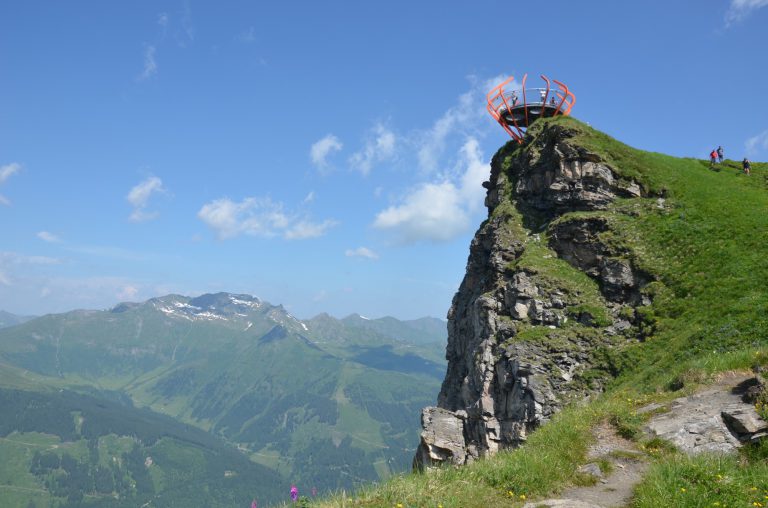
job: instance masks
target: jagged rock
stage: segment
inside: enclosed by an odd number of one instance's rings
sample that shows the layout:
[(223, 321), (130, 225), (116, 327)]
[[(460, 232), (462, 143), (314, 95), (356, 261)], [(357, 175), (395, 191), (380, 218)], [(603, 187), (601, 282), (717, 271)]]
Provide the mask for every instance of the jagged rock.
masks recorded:
[(453, 464), (457, 465), (466, 463), (466, 455), (464, 433), (464, 414), (456, 413), (439, 408), (429, 407), (422, 410), (422, 422), (421, 443), (414, 459), (414, 468), (419, 468), (424, 464), (428, 464), (436, 462)]
[(578, 468), (578, 472), (596, 477), (597, 478), (602, 478), (604, 475), (600, 467), (597, 463), (590, 463), (583, 465)]
[(758, 401), (762, 394), (768, 392), (768, 387), (764, 381), (763, 381), (759, 375), (750, 379), (745, 384), (745, 392), (742, 398), (743, 401), (751, 404), (755, 404)]
[[(574, 295), (539, 280), (537, 274), (513, 268), (529, 242), (540, 242), (539, 234), (525, 235), (510, 225), (510, 215), (493, 213), (512, 196), (525, 224), (541, 224), (541, 219), (553, 220), (565, 212), (604, 209), (617, 197), (638, 197), (641, 189), (636, 183), (624, 181), (598, 156), (573, 143), (569, 129), (553, 124), (519, 151), (499, 151), (492, 161), (490, 181), (484, 183), (489, 216), (471, 242), (466, 274), (448, 312), (447, 372), (438, 399), (437, 407), (424, 409), (422, 439), (413, 464), (419, 468), (441, 463), (462, 464), (484, 455), (522, 444), (530, 432), (546, 421), (569, 400), (585, 396), (584, 389), (573, 381), (589, 364), (595, 344), (577, 335), (564, 334), (561, 340), (546, 343), (514, 340), (519, 326), (545, 326), (556, 329), (566, 323)], [(624, 298), (636, 296), (645, 279), (633, 267), (599, 241), (599, 234), (609, 227), (606, 219), (591, 218), (558, 222), (550, 232), (550, 248), (574, 266), (601, 281), (605, 293), (613, 296), (620, 310)], [(594, 327), (596, 318), (582, 308), (576, 318)], [(632, 326), (626, 321), (605, 332), (606, 338)]]
[[(722, 417), (729, 428), (739, 435), (739, 440), (747, 440), (754, 434), (768, 430), (768, 423), (760, 418), (753, 406), (741, 404), (734, 406), (726, 407), (721, 413)], [(745, 435), (750, 435), (747, 437), (741, 437)]]

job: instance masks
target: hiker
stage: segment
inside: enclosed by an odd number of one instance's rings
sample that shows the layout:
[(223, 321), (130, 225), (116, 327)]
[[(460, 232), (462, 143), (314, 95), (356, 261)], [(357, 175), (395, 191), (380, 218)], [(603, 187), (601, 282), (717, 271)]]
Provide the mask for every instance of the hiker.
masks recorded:
[(719, 146), (717, 150), (718, 162), (718, 163), (722, 163), (724, 159), (724, 151), (722, 147), (723, 146)]
[(516, 106), (518, 101), (518, 97), (516, 91), (512, 91), (511, 93), (512, 105), (514, 107)]
[(545, 101), (547, 93), (545, 90), (540, 90), (541, 103), (545, 105)]
[(553, 95), (550, 101), (550, 105), (553, 107), (556, 107), (556, 101), (554, 96)]
[(743, 170), (746, 175), (750, 175), (751, 165), (750, 166), (750, 161), (745, 157), (742, 162)]
[(717, 151), (713, 149), (710, 154), (710, 168), (714, 167), (715, 163), (716, 165), (717, 157)]

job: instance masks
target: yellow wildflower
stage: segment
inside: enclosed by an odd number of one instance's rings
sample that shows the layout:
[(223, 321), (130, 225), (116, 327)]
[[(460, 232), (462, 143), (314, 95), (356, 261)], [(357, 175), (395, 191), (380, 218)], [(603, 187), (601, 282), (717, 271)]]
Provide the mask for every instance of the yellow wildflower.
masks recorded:
[(522, 494), (518, 497), (522, 500), (525, 500), (526, 498), (527, 497), (523, 494)]
[(681, 488), (681, 490), (680, 488), (681, 492), (685, 493), (687, 491), (686, 488)]

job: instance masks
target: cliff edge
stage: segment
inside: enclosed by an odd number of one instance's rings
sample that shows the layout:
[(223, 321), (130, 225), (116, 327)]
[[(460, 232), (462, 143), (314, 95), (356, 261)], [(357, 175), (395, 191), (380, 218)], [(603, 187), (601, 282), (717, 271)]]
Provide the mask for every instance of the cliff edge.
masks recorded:
[(643, 308), (651, 304), (655, 276), (636, 264), (631, 248), (612, 227), (616, 213), (630, 214), (633, 206), (664, 208), (663, 190), (653, 190), (581, 140), (590, 129), (572, 118), (556, 118), (539, 121), (530, 128), (523, 146), (510, 142), (493, 156), (489, 181), (484, 183), (488, 216), (472, 240), (465, 276), (448, 313), (447, 371), (436, 406), (423, 409), (421, 441), (414, 459), (415, 469), (447, 463), (458, 465), (521, 444), (532, 431), (570, 401), (584, 399), (601, 389), (603, 380), (611, 375), (611, 364), (605, 360), (607, 350), (644, 338)]

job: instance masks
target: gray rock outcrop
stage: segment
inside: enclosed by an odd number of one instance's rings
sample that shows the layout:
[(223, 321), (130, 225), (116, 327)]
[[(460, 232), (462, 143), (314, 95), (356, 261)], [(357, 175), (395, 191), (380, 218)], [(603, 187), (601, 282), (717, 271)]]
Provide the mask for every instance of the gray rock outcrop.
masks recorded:
[(670, 405), (668, 412), (656, 415), (647, 424), (647, 432), (670, 442), (681, 451), (690, 454), (696, 454), (702, 452), (717, 452), (728, 453), (748, 442), (755, 442), (768, 436), (768, 423), (759, 417), (753, 404), (745, 402), (737, 383), (743, 384), (753, 379), (726, 379), (724, 381), (696, 394), (674, 400)]
[[(603, 211), (618, 197), (639, 197), (642, 191), (636, 183), (622, 180), (606, 162), (573, 142), (571, 133), (565, 126), (551, 124), (519, 150), (509, 144), (493, 157), (490, 180), (484, 183), (489, 216), (471, 242), (465, 278), (455, 296), (448, 314), (449, 337), (446, 352), (448, 368), (438, 399), (438, 408), (426, 408), (423, 413), (421, 441), (413, 465), (420, 468), (442, 463), (463, 464), (482, 456), (520, 445), (531, 431), (546, 421), (569, 400), (587, 397), (591, 389), (577, 379), (591, 364), (596, 343), (626, 330), (632, 325), (618, 314), (623, 306), (644, 304), (640, 290), (650, 277), (637, 271), (625, 255), (601, 243), (597, 235), (611, 226), (597, 218), (570, 219), (562, 223), (555, 220), (572, 211)], [(533, 243), (597, 280), (604, 299), (601, 305), (612, 322), (605, 325), (573, 293), (516, 264)], [(558, 340), (540, 341), (518, 340), (520, 330), (536, 327), (558, 330), (570, 319), (595, 328), (603, 327), (603, 333), (563, 334)], [(549, 225), (549, 245), (530, 229)]]

